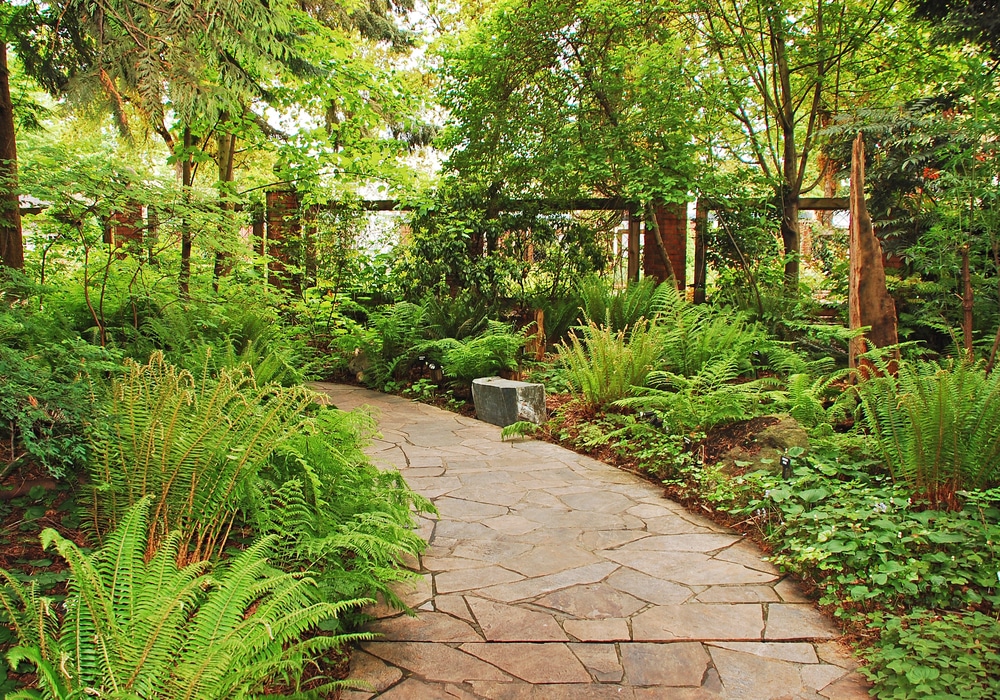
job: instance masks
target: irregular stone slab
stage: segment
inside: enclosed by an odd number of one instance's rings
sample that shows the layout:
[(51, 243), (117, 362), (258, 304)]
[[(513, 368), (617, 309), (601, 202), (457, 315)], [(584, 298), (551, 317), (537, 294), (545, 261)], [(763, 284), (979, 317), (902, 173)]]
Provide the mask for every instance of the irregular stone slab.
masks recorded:
[(508, 584), (494, 586), (478, 590), (481, 595), (503, 602), (511, 602), (533, 598), (570, 586), (601, 581), (618, 568), (615, 564), (602, 562), (546, 576), (524, 580)]
[(473, 694), (453, 684), (433, 684), (424, 682), (414, 678), (410, 678), (387, 692), (379, 695), (380, 700), (478, 700)]
[(605, 642), (628, 641), (632, 638), (627, 621), (623, 619), (605, 619), (601, 620), (564, 620), (563, 627), (566, 632), (582, 642)]
[(502, 683), (473, 681), (471, 684), (477, 696), (490, 700), (634, 700), (633, 690), (627, 687), (597, 684), (557, 684)]
[(348, 680), (352, 682), (359, 681), (359, 689), (366, 689), (372, 692), (382, 692), (401, 680), (403, 674), (398, 668), (389, 665), (377, 657), (359, 650), (354, 650), (351, 654)]
[(362, 645), (363, 649), (395, 666), (408, 670), (425, 680), (456, 683), (461, 683), (468, 680), (511, 680), (509, 676), (493, 666), (463, 652), (443, 644), (412, 642), (369, 642)]
[(467, 622), (474, 623), (475, 619), (468, 607), (463, 596), (456, 594), (450, 594), (446, 595), (439, 595), (434, 598), (434, 604), (436, 610), (458, 618)]
[(459, 649), (528, 682), (537, 684), (560, 683), (590, 683), (592, 678), (566, 644), (558, 643), (526, 644), (522, 643), (468, 643), (462, 645)]
[(650, 688), (633, 688), (634, 700), (724, 700), (724, 695), (705, 688), (690, 688), (686, 687), (678, 688), (671, 688), (669, 692), (670, 694), (665, 698), (663, 689), (658, 687)]
[[(693, 643), (659, 644), (625, 643), (620, 645), (621, 661), (629, 684), (633, 686), (659, 686), (678, 687), (689, 686), (700, 687), (707, 668), (711, 659), (701, 644)], [(668, 695), (661, 690), (660, 698), (675, 697), (672, 693)]]
[(436, 499), (435, 504), (442, 519), (447, 518), (469, 521), (480, 521), (484, 519), (507, 514), (510, 510), (506, 507), (453, 498), (449, 495)]
[(647, 533), (634, 530), (604, 530), (600, 531), (592, 531), (583, 533), (580, 539), (582, 545), (593, 551), (609, 549), (613, 549), (625, 544), (647, 536)]
[(845, 676), (847, 672), (843, 669), (838, 667), (826, 664), (814, 664), (801, 667), (800, 672), (804, 686), (818, 691), (823, 689)]
[(719, 560), (740, 564), (749, 568), (777, 576), (779, 572), (775, 566), (764, 559), (759, 549), (749, 543), (741, 542), (723, 551), (716, 554), (715, 558)]
[(533, 522), (515, 514), (508, 514), (484, 520), (481, 522), (488, 527), (504, 534), (515, 535), (521, 535), (541, 527), (538, 523)]
[(662, 517), (668, 517), (674, 514), (672, 510), (661, 505), (645, 503), (641, 503), (626, 511), (630, 514), (645, 520)]
[(482, 561), (458, 557), (436, 556), (423, 556), (423, 565), (426, 571), (436, 573), (473, 568), (480, 568), (484, 565)]
[(623, 512), (635, 505), (634, 501), (620, 494), (599, 491), (595, 489), (582, 493), (562, 495), (557, 494), (562, 502), (571, 508), (591, 513), (596, 512), (600, 513), (615, 514)]
[(507, 426), (519, 421), (526, 421), (540, 425), (546, 418), (545, 394), (543, 385), (503, 379), (498, 377), (487, 377), (473, 380), (472, 391), (477, 417), (481, 420), (494, 425)]
[(552, 615), (474, 597), (465, 598), (487, 641), (520, 642), (534, 642), (567, 641), (566, 635)]
[(563, 543), (562, 546), (538, 546), (526, 553), (505, 563), (505, 566), (528, 577), (539, 577), (592, 564), (599, 561), (598, 557), (588, 551)]
[(619, 590), (630, 594), (645, 601), (658, 605), (671, 605), (683, 603), (693, 596), (692, 589), (679, 584), (663, 580), (629, 568), (622, 568), (609, 577), (608, 584)]
[(709, 642), (709, 646), (727, 649), (769, 658), (804, 664), (819, 664), (819, 659), (813, 646), (806, 643), (775, 643), (753, 642)]
[(507, 507), (517, 503), (525, 493), (524, 489), (513, 487), (508, 484), (493, 484), (487, 485), (468, 485), (448, 493), (448, 497), (481, 503)]
[(695, 598), (696, 602), (709, 603), (726, 603), (779, 602), (779, 597), (772, 587), (764, 586), (742, 585), (744, 586), (712, 586), (701, 592)]
[(531, 545), (507, 540), (486, 541), (471, 539), (456, 547), (453, 552), (454, 556), (486, 562), (497, 563), (509, 561), (520, 556), (531, 549)]
[(433, 612), (425, 612), (416, 617), (403, 616), (377, 621), (370, 626), (370, 630), (380, 635), (385, 641), (454, 642), (482, 641), (482, 637), (468, 624), (446, 614)]
[(726, 697), (741, 700), (756, 700), (760, 698), (816, 698), (818, 689), (804, 681), (800, 671), (806, 669), (814, 670), (818, 665), (802, 665), (716, 647), (709, 647), (710, 654), (724, 686)]
[(728, 547), (739, 541), (742, 537), (719, 533), (705, 533), (703, 534), (685, 534), (650, 536), (623, 546), (620, 550), (629, 551), (638, 551), (642, 550), (672, 552), (710, 552)]
[(809, 603), (810, 599), (805, 594), (799, 584), (791, 579), (786, 577), (779, 582), (774, 586), (775, 592), (779, 595), (783, 602), (790, 603)]
[(860, 664), (852, 655), (850, 650), (842, 641), (829, 641), (827, 642), (821, 642), (814, 645), (818, 656), (822, 661), (852, 671), (858, 668)]
[(693, 524), (675, 513), (667, 516), (643, 519), (646, 525), (646, 529), (649, 533), (666, 535), (675, 534), (693, 534), (713, 532), (718, 532), (718, 529), (712, 529)]
[(777, 577), (736, 564), (714, 560), (703, 554), (694, 552), (673, 552), (668, 556), (659, 552), (615, 550), (603, 553), (607, 558), (660, 579), (691, 586), (706, 586), (715, 585), (768, 583)]
[(765, 632), (765, 640), (782, 640), (831, 639), (839, 636), (839, 631), (834, 623), (827, 619), (823, 615), (810, 605), (800, 604), (781, 604), (773, 603), (768, 605), (767, 626)]
[(850, 676), (842, 679), (819, 690), (821, 696), (830, 700), (870, 700), (870, 693), (871, 685), (855, 673)]
[(763, 612), (761, 606), (748, 604), (715, 605), (692, 603), (688, 604), (654, 607), (632, 618), (633, 638), (637, 641), (707, 640), (760, 641), (763, 631)]
[(438, 593), (448, 593), (483, 588), (494, 585), (522, 580), (523, 576), (498, 566), (488, 566), (474, 569), (465, 569), (440, 573), (435, 575), (435, 587)]
[(555, 592), (536, 600), (535, 604), (563, 612), (576, 618), (591, 620), (613, 618), (626, 618), (647, 605), (646, 603), (618, 590), (607, 583), (600, 583), (571, 587)]
[[(402, 582), (392, 585), (393, 590), (407, 607), (415, 609), (432, 599), (433, 594), (430, 576), (421, 576), (413, 581)], [(374, 605), (369, 605), (364, 608), (365, 613), (377, 619), (395, 616), (400, 614), (401, 610), (386, 603), (381, 599)]]
[(568, 645), (570, 649), (598, 681), (619, 683), (622, 679), (624, 673), (614, 644), (590, 644), (572, 643)]

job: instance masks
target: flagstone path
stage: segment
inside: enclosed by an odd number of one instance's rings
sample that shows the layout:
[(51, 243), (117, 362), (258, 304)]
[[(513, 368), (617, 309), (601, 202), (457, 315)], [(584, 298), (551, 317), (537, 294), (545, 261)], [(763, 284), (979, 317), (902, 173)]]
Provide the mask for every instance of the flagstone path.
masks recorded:
[(783, 578), (752, 543), (662, 497), (662, 489), (633, 475), (549, 443), (530, 440), (502, 441), (497, 427), (415, 402), (354, 387), (322, 383), (313, 385), (342, 410), (367, 405), (377, 409), (382, 437), (368, 450), (376, 463), (399, 468), (412, 488), (433, 500), (441, 514), (438, 519), (421, 518), (421, 533), (431, 544), (414, 567), (425, 577), (400, 593), (419, 614), (414, 618), (379, 605), (370, 629), (382, 635), (353, 654), (352, 678), (365, 680), (375, 692), (345, 691), (344, 700), (542, 699), (546, 700), (829, 699), (868, 698), (867, 688), (832, 624), (806, 600), (793, 582)]

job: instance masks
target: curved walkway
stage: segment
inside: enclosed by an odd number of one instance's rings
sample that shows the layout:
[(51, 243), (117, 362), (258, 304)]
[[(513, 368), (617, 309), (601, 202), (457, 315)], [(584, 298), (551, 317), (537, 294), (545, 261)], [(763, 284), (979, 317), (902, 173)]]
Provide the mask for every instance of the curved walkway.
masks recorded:
[(377, 692), (346, 691), (343, 700), (377, 697), (387, 700), (489, 699), (644, 700), (821, 698), (838, 699), (868, 698), (866, 686), (844, 648), (836, 642), (837, 632), (789, 580), (783, 579), (752, 543), (662, 497), (662, 489), (631, 474), (551, 444), (530, 440), (501, 442), (499, 428), (418, 403), (349, 386), (315, 384), (337, 407), (347, 410), (366, 404), (378, 409), (382, 436), (368, 451), (377, 463), (398, 467), (412, 488), (433, 500), (440, 512), (439, 520), (421, 519), (421, 530), (431, 544), (415, 567), (425, 574), (421, 583), (400, 592), (419, 615), (414, 618), (380, 606), (370, 630), (381, 634), (378, 641), (363, 644), (352, 658), (352, 677), (366, 680)]

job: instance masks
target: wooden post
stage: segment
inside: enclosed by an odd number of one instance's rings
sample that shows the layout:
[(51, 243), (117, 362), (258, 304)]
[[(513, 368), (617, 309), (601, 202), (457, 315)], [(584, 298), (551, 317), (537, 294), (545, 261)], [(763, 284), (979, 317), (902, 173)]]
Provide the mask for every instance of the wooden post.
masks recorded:
[(694, 243), (695, 247), (694, 256), (693, 285), (693, 301), (696, 305), (705, 303), (706, 297), (706, 281), (707, 275), (706, 252), (706, 239), (708, 228), (708, 204), (700, 197), (696, 204), (695, 233)]
[[(865, 335), (860, 335), (849, 343), (849, 367), (860, 369), (864, 375), (877, 370), (871, 362), (859, 362), (858, 356), (867, 351), (869, 345), (878, 348), (898, 345), (897, 322), (894, 302), (887, 290), (881, 245), (874, 234), (871, 218), (867, 210), (864, 197), (864, 146), (860, 132), (853, 145), (850, 203), (851, 220), (850, 233), (849, 322), (852, 330), (867, 326), (872, 329)], [(898, 350), (894, 350), (892, 357), (898, 361)], [(890, 371), (894, 371), (894, 363), (890, 363)]]
[(963, 291), (962, 303), (963, 309), (963, 348), (969, 362), (974, 361), (973, 342), (973, 316), (974, 300), (969, 263), (969, 243), (962, 247), (961, 253), (962, 259), (962, 269)]
[(628, 211), (628, 256), (627, 277), (628, 283), (638, 282), (640, 271), (640, 251), (641, 247), (640, 234), (641, 216), (636, 207), (630, 207)]

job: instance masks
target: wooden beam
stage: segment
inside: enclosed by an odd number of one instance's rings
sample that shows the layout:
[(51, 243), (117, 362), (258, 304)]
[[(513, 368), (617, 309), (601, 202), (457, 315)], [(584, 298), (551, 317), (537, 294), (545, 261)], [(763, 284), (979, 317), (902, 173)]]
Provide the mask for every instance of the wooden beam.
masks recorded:
[(816, 198), (804, 197), (799, 200), (801, 210), (824, 211), (850, 210), (850, 199), (846, 197), (836, 198), (826, 198), (828, 197)]

